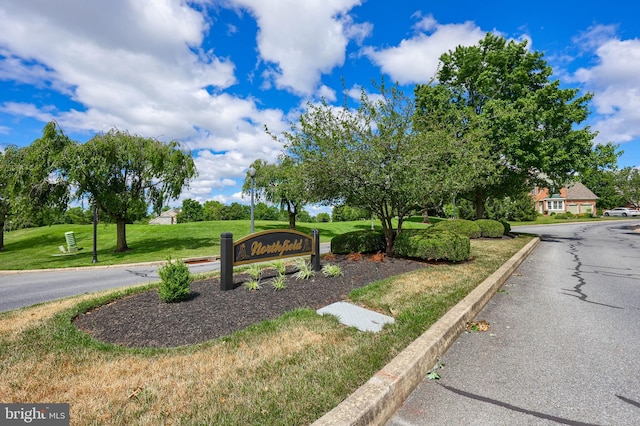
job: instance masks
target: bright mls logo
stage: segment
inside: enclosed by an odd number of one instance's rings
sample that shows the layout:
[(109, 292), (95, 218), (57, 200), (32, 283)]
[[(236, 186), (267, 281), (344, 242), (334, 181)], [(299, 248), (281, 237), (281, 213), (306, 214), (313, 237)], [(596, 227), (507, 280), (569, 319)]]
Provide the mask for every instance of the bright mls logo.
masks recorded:
[(27, 424), (53, 426), (67, 426), (70, 424), (69, 419), (69, 404), (0, 404), (0, 424), (5, 425), (12, 425)]

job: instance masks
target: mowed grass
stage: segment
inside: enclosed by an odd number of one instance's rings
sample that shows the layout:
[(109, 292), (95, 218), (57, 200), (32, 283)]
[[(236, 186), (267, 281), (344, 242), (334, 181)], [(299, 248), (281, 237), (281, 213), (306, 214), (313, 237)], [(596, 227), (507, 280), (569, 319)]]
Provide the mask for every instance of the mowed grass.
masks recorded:
[[(250, 220), (241, 221), (224, 221), (198, 222), (168, 225), (129, 224), (126, 228), (128, 245), (132, 250), (124, 253), (114, 253), (116, 246), (116, 224), (99, 224), (97, 228), (97, 256), (99, 265), (107, 265), (159, 261), (164, 261), (169, 256), (176, 258), (206, 257), (220, 255), (220, 234), (231, 231), (235, 241), (250, 233)], [(93, 225), (55, 225), (46, 227), (16, 230), (5, 234), (5, 251), (0, 253), (0, 270), (17, 270), (93, 266)], [(350, 222), (316, 223), (297, 223), (297, 230), (308, 233), (315, 229), (319, 229), (321, 242), (328, 242), (337, 235), (350, 231), (371, 229), (371, 221), (354, 221)], [(60, 255), (59, 245), (66, 246), (65, 232), (74, 231), (77, 246), (83, 248), (76, 255)], [(264, 221), (255, 221), (255, 232), (273, 229), (288, 229), (288, 222)], [(420, 227), (426, 225), (413, 221), (406, 221), (405, 227)]]
[[(310, 309), (298, 309), (271, 321), (266, 321), (229, 336), (193, 346), (170, 349), (128, 349), (96, 341), (73, 326), (70, 320), (77, 314), (131, 293), (151, 289), (153, 285), (81, 296), (0, 314), (0, 402), (69, 402), (71, 409), (71, 423), (75, 425), (105, 424), (116, 425), (199, 424), (234, 425), (307, 425), (333, 408), (367, 380), (481, 282), (530, 241), (532, 237), (509, 239), (472, 241), (472, 261), (450, 265), (438, 265), (374, 283), (349, 295), (355, 303), (394, 315), (396, 323), (385, 327), (381, 333), (365, 333), (340, 325), (334, 317), (317, 315)], [(495, 297), (509, 297), (505, 292)]]

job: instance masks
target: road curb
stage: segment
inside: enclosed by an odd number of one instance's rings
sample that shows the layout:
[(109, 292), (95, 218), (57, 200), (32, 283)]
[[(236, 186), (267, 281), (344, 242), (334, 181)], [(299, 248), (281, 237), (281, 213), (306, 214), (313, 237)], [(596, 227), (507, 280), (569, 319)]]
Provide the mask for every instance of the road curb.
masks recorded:
[(450, 310), (439, 320), (363, 385), (341, 403), (312, 424), (312, 426), (363, 425), (383, 425), (387, 422), (426, 375), (436, 364), (440, 358), (463, 331), (467, 322), (473, 320), (495, 293), (534, 249), (541, 240), (536, 237), (524, 247)]

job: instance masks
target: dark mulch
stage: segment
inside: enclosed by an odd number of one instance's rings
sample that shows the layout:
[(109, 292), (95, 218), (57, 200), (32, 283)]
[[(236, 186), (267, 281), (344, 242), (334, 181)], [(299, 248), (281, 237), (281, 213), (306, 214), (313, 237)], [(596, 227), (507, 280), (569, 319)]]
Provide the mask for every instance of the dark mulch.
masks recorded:
[(172, 347), (199, 343), (227, 335), (264, 320), (276, 318), (286, 312), (303, 307), (317, 309), (345, 299), (351, 290), (385, 278), (426, 267), (426, 263), (407, 259), (385, 258), (383, 262), (374, 262), (367, 258), (355, 261), (340, 255), (329, 263), (341, 265), (343, 277), (325, 277), (318, 271), (313, 278), (306, 280), (296, 279), (293, 274), (287, 275), (287, 289), (274, 291), (267, 276), (262, 278), (262, 290), (249, 291), (241, 284), (248, 278), (240, 273), (233, 276), (236, 286), (233, 290), (221, 291), (218, 278), (192, 282), (190, 299), (177, 303), (165, 303), (161, 301), (155, 289), (125, 297), (87, 312), (74, 319), (74, 324), (80, 329), (103, 341), (129, 347)]

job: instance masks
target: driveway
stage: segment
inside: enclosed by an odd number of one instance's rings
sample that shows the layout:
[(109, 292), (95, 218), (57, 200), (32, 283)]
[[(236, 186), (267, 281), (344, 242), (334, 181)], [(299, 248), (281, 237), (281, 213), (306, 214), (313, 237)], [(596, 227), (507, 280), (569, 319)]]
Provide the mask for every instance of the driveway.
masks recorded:
[(563, 424), (640, 425), (640, 287), (640, 233), (633, 229), (640, 221), (624, 221), (513, 228), (518, 232), (534, 232), (540, 234), (543, 240), (475, 319), (489, 322), (489, 331), (463, 333), (441, 359), (440, 380), (423, 380), (389, 422), (387, 426), (432, 425), (542, 425)]

